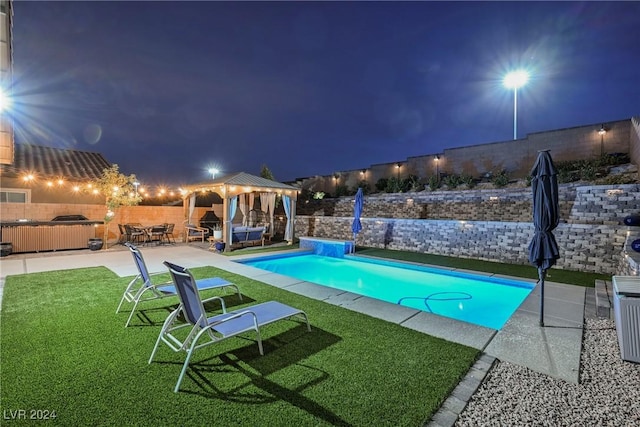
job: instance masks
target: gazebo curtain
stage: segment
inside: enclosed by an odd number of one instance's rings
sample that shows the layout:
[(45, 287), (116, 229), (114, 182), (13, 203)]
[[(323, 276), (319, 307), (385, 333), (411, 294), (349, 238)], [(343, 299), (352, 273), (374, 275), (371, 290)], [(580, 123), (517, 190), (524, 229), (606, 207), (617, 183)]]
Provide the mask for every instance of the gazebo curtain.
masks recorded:
[(274, 214), (276, 194), (274, 193), (266, 193), (264, 192), (260, 194), (261, 209), (265, 212), (268, 212), (270, 216), (270, 226), (269, 231), (273, 236), (274, 230)]
[(238, 197), (232, 197), (230, 200), (229, 213), (230, 215), (226, 222), (232, 222), (237, 210), (238, 201)]
[(282, 195), (283, 206), (285, 211), (286, 218), (287, 218), (285, 230), (284, 239), (287, 241), (291, 241), (291, 214), (290, 197), (286, 195)]
[(242, 221), (242, 225), (245, 226), (247, 225), (247, 214), (249, 209), (247, 203), (247, 194), (245, 193), (243, 194), (238, 195), (239, 201), (239, 206), (243, 217)]

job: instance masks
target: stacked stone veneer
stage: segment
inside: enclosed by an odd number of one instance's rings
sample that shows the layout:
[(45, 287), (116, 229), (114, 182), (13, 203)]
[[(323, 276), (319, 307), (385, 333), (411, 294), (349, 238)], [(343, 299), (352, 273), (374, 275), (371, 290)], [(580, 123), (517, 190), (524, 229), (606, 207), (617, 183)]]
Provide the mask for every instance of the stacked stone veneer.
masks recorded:
[[(366, 196), (363, 211), (363, 217), (430, 219), (460, 219), (482, 221), (528, 221), (531, 217), (531, 188), (514, 189), (450, 191), (380, 194)], [(297, 213), (305, 215), (346, 216), (353, 216), (353, 197), (344, 197), (336, 199), (326, 199), (299, 204)], [(567, 217), (571, 211), (575, 197), (575, 187), (565, 187), (560, 194), (559, 201), (562, 217)]]
[[(363, 231), (358, 235), (357, 244), (367, 246), (523, 264), (528, 264), (528, 246), (533, 234), (530, 189), (477, 190), (452, 192), (432, 192), (366, 196), (362, 219)], [(622, 221), (626, 215), (640, 213), (640, 187), (636, 185), (598, 186), (581, 186), (569, 185), (560, 187), (561, 223), (554, 233), (561, 251), (557, 267), (574, 270), (614, 274), (619, 273), (627, 235), (640, 234), (640, 227), (626, 227)], [(322, 201), (311, 208), (315, 215), (302, 215), (310, 206), (299, 208), (296, 223), (296, 235), (348, 239), (352, 238), (351, 227), (353, 212), (353, 197)]]
[[(530, 222), (532, 217), (532, 199), (531, 188), (509, 189), (421, 192), (410, 193), (376, 194), (366, 196), (362, 217), (420, 219), (450, 219), (474, 221)], [(563, 222), (620, 225), (624, 217), (630, 214), (640, 213), (640, 185), (581, 186), (569, 184), (560, 186), (559, 192), (560, 217)], [(353, 216), (354, 196), (334, 199), (313, 200), (308, 202), (299, 202), (297, 210), (297, 215), (326, 216)]]

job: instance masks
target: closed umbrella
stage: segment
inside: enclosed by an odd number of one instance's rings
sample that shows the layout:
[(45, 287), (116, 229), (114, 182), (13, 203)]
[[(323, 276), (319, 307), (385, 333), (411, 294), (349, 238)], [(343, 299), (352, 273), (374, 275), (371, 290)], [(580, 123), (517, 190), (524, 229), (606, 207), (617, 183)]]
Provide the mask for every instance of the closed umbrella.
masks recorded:
[(355, 196), (354, 211), (354, 219), (352, 223), (352, 228), (354, 244), (354, 251), (355, 249), (355, 243), (357, 234), (361, 231), (362, 227), (360, 219), (362, 213), (363, 205), (363, 192), (362, 188), (358, 188), (358, 190)]
[(554, 165), (548, 150), (540, 151), (531, 173), (532, 181), (534, 234), (529, 246), (529, 262), (538, 268), (539, 283), (541, 287), (540, 300), (540, 326), (544, 326), (544, 282), (547, 270), (554, 265), (559, 257), (558, 246), (553, 233), (559, 221), (557, 170)]

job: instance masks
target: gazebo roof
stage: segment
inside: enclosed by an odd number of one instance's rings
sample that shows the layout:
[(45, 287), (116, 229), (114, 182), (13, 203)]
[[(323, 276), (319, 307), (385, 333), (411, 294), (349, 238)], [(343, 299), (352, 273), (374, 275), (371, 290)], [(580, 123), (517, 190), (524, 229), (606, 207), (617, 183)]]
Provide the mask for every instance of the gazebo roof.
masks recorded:
[[(257, 191), (266, 192), (270, 192), (274, 191), (297, 195), (299, 188), (286, 184), (242, 172), (225, 175), (207, 182), (193, 184), (182, 187), (183, 193), (183, 197), (195, 192), (199, 192), (210, 191), (218, 193), (226, 193), (229, 195)], [(237, 187), (235, 190), (231, 187)]]

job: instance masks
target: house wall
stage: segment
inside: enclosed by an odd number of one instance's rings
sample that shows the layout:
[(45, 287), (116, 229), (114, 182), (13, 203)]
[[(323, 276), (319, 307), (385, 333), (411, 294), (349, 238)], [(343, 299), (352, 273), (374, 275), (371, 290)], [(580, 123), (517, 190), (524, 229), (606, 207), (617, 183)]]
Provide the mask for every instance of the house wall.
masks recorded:
[(85, 188), (81, 191), (73, 191), (74, 183), (66, 182), (61, 185), (55, 183), (50, 187), (43, 181), (26, 182), (20, 177), (14, 177), (0, 176), (0, 188), (4, 189), (22, 189), (29, 190), (30, 194), (30, 201), (34, 203), (49, 203), (72, 204), (91, 204), (104, 205), (106, 199), (101, 195), (96, 195), (92, 193)]

